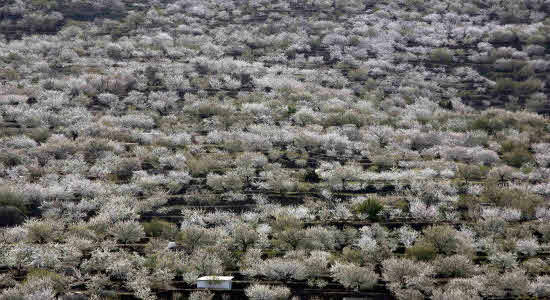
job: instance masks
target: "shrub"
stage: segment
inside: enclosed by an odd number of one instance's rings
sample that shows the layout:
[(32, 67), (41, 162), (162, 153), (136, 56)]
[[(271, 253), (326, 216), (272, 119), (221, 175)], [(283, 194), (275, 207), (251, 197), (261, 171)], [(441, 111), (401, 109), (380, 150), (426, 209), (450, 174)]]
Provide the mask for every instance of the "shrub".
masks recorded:
[(151, 117), (147, 115), (143, 114), (139, 114), (133, 113), (135, 114), (127, 114), (120, 117), (115, 117), (110, 115), (102, 117), (101, 122), (108, 125), (112, 125), (119, 126), (124, 128), (133, 129), (152, 129), (155, 125), (155, 120)]
[(16, 149), (28, 149), (33, 148), (38, 146), (37, 142), (32, 139), (31, 138), (24, 135), (20, 135), (16, 136), (3, 138), (0, 139), (0, 143), (5, 147)]
[(487, 115), (483, 115), (472, 121), (471, 125), (470, 125), (472, 130), (480, 130), (485, 131), (489, 134), (493, 134), (503, 129), (507, 126), (505, 122), (501, 119), (495, 116)]
[(45, 269), (31, 269), (26, 277), (25, 282), (31, 282), (37, 280), (46, 281), (50, 281), (54, 290), (59, 293), (64, 291), (67, 289), (68, 279), (62, 275)]
[(273, 237), (272, 242), (274, 247), (284, 249), (296, 249), (303, 239), (305, 235), (303, 228), (302, 230), (303, 224), (299, 219), (291, 217), (282, 217), (278, 216), (274, 223), (272, 224), (273, 230)]
[(500, 276), (497, 281), (497, 286), (502, 290), (506, 291), (513, 296), (526, 295), (529, 289), (529, 281), (526, 275), (524, 270), (519, 269), (506, 272)]
[(188, 300), (211, 300), (214, 298), (215, 294), (210, 291), (193, 291), (189, 296)]
[(512, 59), (506, 59), (502, 58), (497, 60), (496, 61), (494, 66), (496, 70), (506, 72), (516, 72), (526, 65), (526, 62), (522, 60)]
[(186, 163), (192, 175), (196, 177), (199, 176), (206, 174), (212, 169), (218, 167), (219, 167), (220, 164), (218, 160), (207, 157), (203, 158), (198, 158), (191, 156), (187, 156), (186, 155), (187, 159)]
[(494, 265), (502, 269), (506, 270), (515, 268), (517, 265), (517, 257), (515, 254), (507, 252), (496, 252), (489, 255), (488, 260)]
[(253, 284), (245, 289), (245, 295), (251, 300), (286, 300), (290, 295), (290, 291), (287, 287), (281, 286), (273, 286), (257, 284)]
[(419, 235), (419, 233), (408, 225), (403, 225), (397, 230), (396, 231), (399, 241), (400, 242), (407, 248), (411, 247), (414, 242), (415, 242)]
[(51, 241), (58, 240), (61, 236), (60, 237), (61, 228), (60, 228), (63, 224), (53, 220), (45, 220), (41, 221), (36, 219), (31, 219), (24, 222), (23, 226), (27, 231), (27, 240), (30, 242), (39, 243), (43, 243)]
[(379, 216), (378, 217), (379, 212), (383, 209), (383, 206), (377, 198), (373, 197), (370, 197), (366, 199), (353, 205), (353, 211), (357, 214), (367, 214), (369, 220), (374, 221), (378, 220)]
[(422, 241), (423, 241), (432, 245), (435, 247), (438, 253), (451, 254), (458, 246), (458, 242), (456, 236), (456, 230), (448, 225), (435, 225), (427, 228), (423, 231)]
[(372, 267), (363, 267), (357, 266), (352, 263), (342, 263), (336, 262), (330, 269), (331, 276), (342, 285), (347, 288), (354, 288), (355, 290), (364, 289), (369, 289), (373, 287), (377, 282), (379, 277), (374, 271)]
[(512, 208), (502, 208), (492, 207), (482, 208), (481, 216), (486, 220), (493, 219), (502, 219), (506, 221), (517, 221), (521, 220), (521, 216), (522, 214), (520, 210)]
[(447, 288), (449, 289), (443, 290), (438, 289), (433, 292), (433, 297), (432, 295), (431, 299), (436, 300), (458, 300), (467, 299), (474, 300), (481, 299), (480, 297), (475, 294), (473, 295), (467, 291), (462, 290), (457, 288)]
[(520, 82), (519, 83), (517, 87), (518, 91), (521, 91), (521, 93), (529, 94), (540, 91), (541, 90), (543, 86), (543, 82), (539, 79), (535, 78), (531, 78), (527, 80)]
[(430, 261), (435, 258), (437, 254), (437, 250), (432, 244), (428, 243), (423, 243), (417, 242), (416, 244), (411, 247), (407, 248), (405, 253), (407, 257), (414, 258), (417, 260), (426, 261)]
[(214, 234), (207, 229), (196, 225), (190, 225), (183, 228), (177, 237), (177, 241), (181, 244), (188, 253), (194, 252), (196, 248), (209, 246), (214, 243), (216, 238)]
[(241, 190), (244, 184), (243, 179), (240, 175), (233, 171), (231, 171), (226, 174), (222, 175), (211, 173), (207, 174), (207, 185), (211, 188), (217, 191), (228, 190)]
[(150, 220), (152, 221), (142, 223), (144, 231), (147, 236), (154, 237), (161, 237), (165, 238), (170, 239), (174, 237), (177, 231), (175, 225), (166, 221), (157, 219)]
[(541, 80), (535, 78), (531, 78), (527, 80), (523, 81), (515, 81), (510, 78), (501, 78), (497, 79), (495, 87), (495, 92), (503, 94), (509, 93), (520, 94), (530, 94), (538, 91), (542, 89), (543, 84)]
[(224, 270), (223, 266), (223, 262), (220, 257), (225, 249), (208, 248), (206, 249), (198, 249), (192, 253), (192, 255), (188, 256), (183, 263), (184, 267), (183, 268), (184, 270), (183, 279), (189, 284), (195, 281), (199, 276), (206, 275), (218, 275), (222, 274)]
[(543, 93), (535, 93), (531, 95), (526, 100), (525, 106), (528, 110), (533, 112), (540, 113), (544, 110), (548, 103), (548, 97)]
[(46, 142), (51, 135), (52, 134), (48, 129), (44, 128), (34, 128), (27, 133), (28, 136), (34, 140), (39, 143), (43, 143)]
[(305, 279), (306, 273), (306, 269), (304, 264), (298, 260), (281, 258), (273, 258), (265, 261), (261, 270), (262, 275), (272, 280), (278, 280), (287, 281), (292, 279), (301, 280)]
[(82, 150), (84, 153), (84, 160), (88, 163), (92, 164), (105, 152), (114, 150), (112, 146), (108, 144), (107, 140), (96, 139), (92, 139), (84, 145)]
[(332, 163), (325, 163), (323, 162), (319, 168), (314, 171), (319, 175), (319, 177), (327, 181), (333, 189), (338, 190), (336, 189), (346, 190), (346, 182), (355, 180), (360, 179), (363, 170), (361, 165), (353, 163), (342, 165), (338, 162)]
[(531, 283), (529, 288), (529, 292), (536, 297), (540, 297), (541, 299), (543, 298), (550, 297), (550, 276), (546, 275), (547, 276), (542, 276), (538, 277)]
[(501, 187), (494, 182), (487, 182), (481, 196), (482, 202), (486, 202), (491, 203), (499, 207), (503, 207), (519, 209), (524, 217), (530, 218), (535, 216), (536, 209), (544, 200), (541, 196), (516, 188), (505, 188)]
[(519, 87), (518, 82), (517, 82), (510, 78), (500, 78), (496, 80), (495, 90), (496, 92), (505, 94), (506, 93), (513, 93)]
[(434, 261), (435, 271), (437, 274), (452, 277), (469, 277), (475, 274), (476, 270), (476, 266), (474, 264), (471, 259), (463, 255), (453, 255), (446, 257), (440, 257)]
[(488, 169), (487, 167), (469, 164), (459, 164), (458, 167), (458, 175), (463, 178), (467, 181), (481, 181), (487, 175)]
[(380, 170), (384, 171), (385, 170), (390, 170), (399, 160), (398, 156), (389, 152), (385, 152), (387, 153), (376, 154), (378, 155), (372, 155), (371, 160), (374, 166), (375, 166)]
[(112, 234), (115, 238), (123, 243), (127, 243), (136, 242), (143, 238), (146, 235), (141, 224), (135, 221), (122, 221), (115, 224), (108, 229), (109, 233)]
[(443, 48), (437, 48), (439, 49), (434, 49), (431, 54), (430, 57), (431, 60), (440, 63), (452, 63), (453, 61), (452, 53), (447, 49)]
[(15, 153), (11, 152), (7, 151), (9, 152), (4, 152), (0, 153), (0, 164), (3, 164), (4, 166), (9, 168), (22, 164), (22, 160), (20, 156)]
[(481, 149), (483, 150), (475, 151), (473, 154), (473, 161), (477, 163), (480, 163), (485, 166), (493, 164), (499, 160), (498, 154), (494, 151), (486, 149)]
[(488, 183), (491, 183), (495, 181), (500, 183), (504, 183), (508, 181), (513, 179), (513, 174), (514, 176), (515, 169), (511, 167), (506, 165), (502, 165), (502, 166), (495, 167), (490, 170), (488, 174)]
[(539, 249), (539, 245), (536, 239), (535, 238), (532, 238), (528, 239), (522, 239), (517, 241), (516, 244), (516, 250), (520, 253), (527, 256), (533, 256), (537, 254), (537, 250)]
[(366, 67), (362, 67), (362, 68), (351, 70), (348, 75), (352, 81), (365, 81), (370, 78), (368, 73), (369, 69)]
[(391, 258), (382, 262), (382, 273), (383, 279), (389, 282), (388, 287), (394, 292), (404, 289), (411, 288), (422, 291), (431, 289), (433, 285), (432, 274), (433, 276), (433, 267), (427, 263), (415, 261), (407, 259)]
[(109, 106), (111, 106), (115, 104), (119, 101), (119, 97), (116, 95), (108, 93), (102, 93), (97, 96), (98, 101), (102, 104)]
[(133, 172), (139, 169), (139, 162), (135, 159), (123, 159), (116, 164), (115, 169), (114, 169), (112, 174), (116, 176), (117, 180), (124, 181), (128, 181), (132, 178), (133, 174)]
[(244, 224), (238, 224), (233, 228), (232, 233), (232, 241), (237, 249), (244, 252), (258, 240), (259, 236), (256, 230), (249, 226), (243, 223)]
[(303, 238), (299, 244), (300, 248), (323, 250), (329, 250), (334, 249), (337, 245), (337, 236), (338, 232), (335, 228), (320, 226), (314, 226), (303, 230)]
[(304, 263), (306, 270), (306, 276), (308, 279), (308, 286), (323, 288), (328, 282), (321, 278), (327, 273), (328, 269), (329, 259), (331, 255), (329, 252), (323, 251), (312, 251), (308, 258), (304, 259)]
[(542, 235), (542, 241), (546, 242), (550, 242), (550, 224), (546, 223), (547, 222), (543, 222), (539, 224), (538, 225), (536, 229), (536, 231)]
[(521, 264), (521, 268), (525, 269), (528, 274), (535, 275), (539, 274), (546, 271), (548, 267), (547, 263), (540, 258), (530, 258), (526, 260)]
[[(450, 279), (448, 283), (445, 287), (446, 290), (459, 290), (464, 292), (468, 297), (456, 298), (442, 298), (439, 300), (443, 300), (445, 299), (449, 300), (468, 299), (474, 300), (475, 299), (479, 299), (479, 292), (485, 288), (484, 283), (484, 277), (480, 276), (475, 276), (471, 278), (456, 278)], [(434, 290), (434, 298), (436, 294)]]
[(12, 189), (5, 186), (0, 186), (0, 207), (14, 207), (22, 213), (26, 213), (27, 211), (26, 202), (22, 193), (16, 192)]
[(510, 165), (510, 166), (518, 168), (522, 166), (523, 164), (528, 163), (534, 162), (534, 158), (533, 155), (526, 150), (524, 149), (514, 149), (513, 151), (502, 154), (502, 158), (506, 164)]

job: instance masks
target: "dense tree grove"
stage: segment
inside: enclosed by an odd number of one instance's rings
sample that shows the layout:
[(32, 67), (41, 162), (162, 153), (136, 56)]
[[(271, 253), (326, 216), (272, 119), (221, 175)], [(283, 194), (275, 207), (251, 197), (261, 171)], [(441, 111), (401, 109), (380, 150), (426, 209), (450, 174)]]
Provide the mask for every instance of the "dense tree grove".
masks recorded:
[(382, 294), (397, 299), (484, 299), (494, 297), (550, 297), (550, 108), (548, 83), (550, 68), (550, 2), (546, 0), (273, 0), (5, 0), (0, 2), (0, 299), (72, 299), (78, 295), (90, 299), (114, 299), (126, 294), (138, 299), (163, 299), (169, 292), (190, 299), (213, 299), (219, 291), (196, 290), (196, 279), (206, 275), (233, 275), (240, 281), (230, 293), (234, 299), (272, 300), (311, 295), (363, 297)]

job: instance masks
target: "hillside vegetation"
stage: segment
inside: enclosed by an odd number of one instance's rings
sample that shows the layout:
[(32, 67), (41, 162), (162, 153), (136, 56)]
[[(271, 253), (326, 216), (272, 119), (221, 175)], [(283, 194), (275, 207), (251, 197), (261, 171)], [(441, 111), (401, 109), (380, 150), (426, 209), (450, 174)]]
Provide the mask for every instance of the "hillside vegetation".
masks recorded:
[[(0, 299), (208, 299), (219, 298), (265, 300), (315, 296), (338, 300), (344, 297), (451, 300), (526, 297), (550, 298), (550, 87), (550, 2), (546, 0), (135, 0), (5, 0), (0, 3)], [(207, 275), (235, 275), (232, 291), (198, 291), (196, 278)]]

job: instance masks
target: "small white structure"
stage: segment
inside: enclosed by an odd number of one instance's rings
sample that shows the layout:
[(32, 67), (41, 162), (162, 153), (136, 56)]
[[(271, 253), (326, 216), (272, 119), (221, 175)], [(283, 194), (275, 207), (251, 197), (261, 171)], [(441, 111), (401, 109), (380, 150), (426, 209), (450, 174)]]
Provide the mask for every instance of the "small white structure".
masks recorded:
[(204, 276), (197, 279), (197, 288), (220, 289), (227, 290), (231, 290), (232, 286), (232, 282), (233, 276)]

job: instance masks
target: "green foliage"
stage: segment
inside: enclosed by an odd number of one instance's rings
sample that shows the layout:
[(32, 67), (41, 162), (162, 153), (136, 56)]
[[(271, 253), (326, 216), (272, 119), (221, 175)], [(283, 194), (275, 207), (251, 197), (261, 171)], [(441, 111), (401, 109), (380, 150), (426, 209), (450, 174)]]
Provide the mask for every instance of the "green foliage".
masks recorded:
[(161, 237), (170, 239), (174, 237), (177, 231), (177, 229), (174, 224), (163, 220), (157, 219), (150, 220), (152, 221), (142, 223), (145, 232), (147, 236), (152, 237)]
[(44, 243), (58, 240), (62, 237), (59, 236), (59, 224), (54, 221), (40, 221), (35, 219), (32, 219), (25, 221), (24, 226), (27, 231), (27, 240), (34, 243)]
[(24, 283), (35, 280), (44, 279), (50, 280), (54, 283), (53, 286), (54, 290), (59, 293), (66, 291), (68, 287), (68, 279), (62, 275), (49, 270), (36, 268), (36, 269), (32, 268), (34, 269), (30, 269), (25, 279)]
[(430, 59), (435, 62), (442, 63), (451, 63), (453, 62), (453, 58), (452, 54), (448, 49), (442, 48), (437, 48), (439, 49), (434, 49), (430, 55)]
[(353, 211), (357, 214), (367, 214), (369, 220), (374, 221), (378, 220), (379, 217), (378, 214), (383, 208), (383, 206), (377, 198), (373, 197), (370, 197), (353, 206)]
[(25, 134), (34, 140), (39, 143), (43, 143), (47, 141), (47, 139), (51, 136), (51, 132), (48, 129), (44, 128), (34, 128)]
[(301, 230), (304, 226), (303, 222), (299, 219), (291, 215), (285, 214), (276, 217), (276, 218), (271, 224), (273, 231), (273, 237), (272, 242), (274, 247), (282, 249), (296, 249), (298, 245), (303, 239), (305, 235), (304, 230)]
[(536, 78), (531, 78), (524, 81), (515, 81), (510, 78), (500, 78), (496, 80), (495, 92), (500, 94), (504, 94), (511, 93), (519, 95), (520, 94), (530, 94), (540, 90), (542, 87), (542, 81)]
[(500, 151), (504, 153), (509, 152), (520, 150), (525, 150), (524, 145), (519, 142), (512, 140), (505, 140), (500, 143), (501, 146)]
[(341, 257), (346, 261), (349, 262), (359, 265), (363, 264), (365, 259), (365, 258), (361, 250), (351, 248), (351, 247), (347, 246), (343, 248)]
[(143, 170), (159, 169), (160, 165), (159, 157), (154, 155), (149, 155), (145, 157), (144, 157), (141, 163), (141, 166)]
[(341, 126), (349, 124), (353, 124), (357, 126), (357, 127), (361, 127), (368, 122), (367, 121), (366, 117), (356, 112), (350, 111), (346, 111), (342, 113), (334, 113), (328, 114), (323, 123), (323, 126), (327, 127), (334, 126)]
[(504, 188), (493, 181), (489, 181), (485, 184), (484, 191), (481, 196), (481, 201), (484, 202), (493, 204), (500, 207), (506, 207), (518, 209), (522, 211), (523, 216), (528, 217), (534, 216), (535, 208), (545, 201), (541, 196), (516, 188)]
[(512, 59), (500, 62), (502, 61), (497, 61), (497, 63), (496, 67), (499, 71), (506, 72), (517, 72), (527, 65), (526, 61), (520, 60)]
[(519, 92), (529, 94), (539, 91), (542, 89), (543, 83), (540, 79), (536, 78), (531, 78), (527, 80), (520, 82), (519, 86), (518, 87)]
[(470, 126), (472, 130), (482, 130), (487, 132), (490, 134), (494, 134), (494, 133), (503, 129), (506, 128), (506, 123), (502, 120), (498, 118), (494, 118), (490, 116), (481, 116), (474, 120), (473, 120)]
[(509, 165), (513, 167), (520, 168), (523, 164), (527, 163), (534, 162), (534, 160), (533, 155), (526, 150), (522, 149), (518, 149), (513, 151), (505, 153), (502, 155), (502, 159)]
[(54, 0), (29, 0), (30, 4), (39, 8), (50, 8), (56, 4), (56, 1)]
[(22, 160), (20, 156), (15, 153), (11, 152), (0, 152), (0, 163), (9, 168), (9, 167), (13, 167), (21, 164)]
[(542, 236), (542, 241), (546, 242), (550, 242), (550, 224), (542, 223), (538, 225), (536, 229), (538, 233)]
[(84, 157), (85, 161), (92, 164), (100, 157), (102, 153), (108, 151), (112, 151), (114, 150), (112, 146), (108, 145), (107, 140), (93, 139), (86, 144), (82, 150), (83, 150)]
[(115, 178), (120, 181), (127, 181), (131, 179), (133, 175), (133, 171), (135, 171), (139, 169), (139, 162), (135, 159), (123, 159), (117, 164), (113, 172), (113, 175), (117, 177)]
[(3, 80), (13, 81), (21, 79), (20, 78), (20, 74), (15, 70), (12, 68), (8, 67), (1, 70), (0, 71), (0, 79)]
[(288, 116), (290, 116), (297, 112), (296, 105), (294, 104), (290, 104), (289, 106), (288, 104), (287, 110)]
[(406, 249), (405, 255), (410, 258), (412, 258), (423, 261), (430, 261), (434, 259), (436, 257), (437, 253), (437, 249), (430, 243), (422, 242), (424, 243), (417, 242), (416, 244), (411, 247)]
[(462, 239), (460, 237), (459, 233), (454, 228), (449, 225), (445, 224), (446, 225), (437, 225), (431, 226), (423, 230), (423, 237), (416, 243), (425, 244), (431, 244), (435, 249), (437, 254), (443, 254), (448, 255), (460, 253), (469, 254), (473, 253), (473, 245), (468, 244)]
[(27, 208), (26, 205), (25, 200), (22, 194), (14, 191), (11, 189), (5, 186), (0, 186), (0, 207), (5, 206), (11, 206), (16, 208), (22, 212), (25, 213), (27, 212)]
[(543, 110), (547, 107), (549, 103), (548, 99), (546, 95), (542, 93), (536, 93), (532, 95), (526, 100), (526, 101), (525, 105), (526, 109), (533, 112), (542, 113)]
[(542, 273), (550, 271), (550, 266), (544, 261), (540, 258), (530, 258), (522, 262), (521, 266), (526, 270), (528, 274), (537, 275), (538, 275)]
[(457, 175), (463, 178), (468, 181), (479, 181), (484, 179), (488, 172), (488, 168), (487, 166), (468, 164), (459, 164), (458, 166), (458, 170)]
[(515, 141), (511, 140), (506, 140), (501, 143), (502, 160), (507, 164), (513, 167), (520, 168), (523, 164), (528, 163), (534, 163), (534, 158), (532, 154), (528, 150), (525, 145)]

